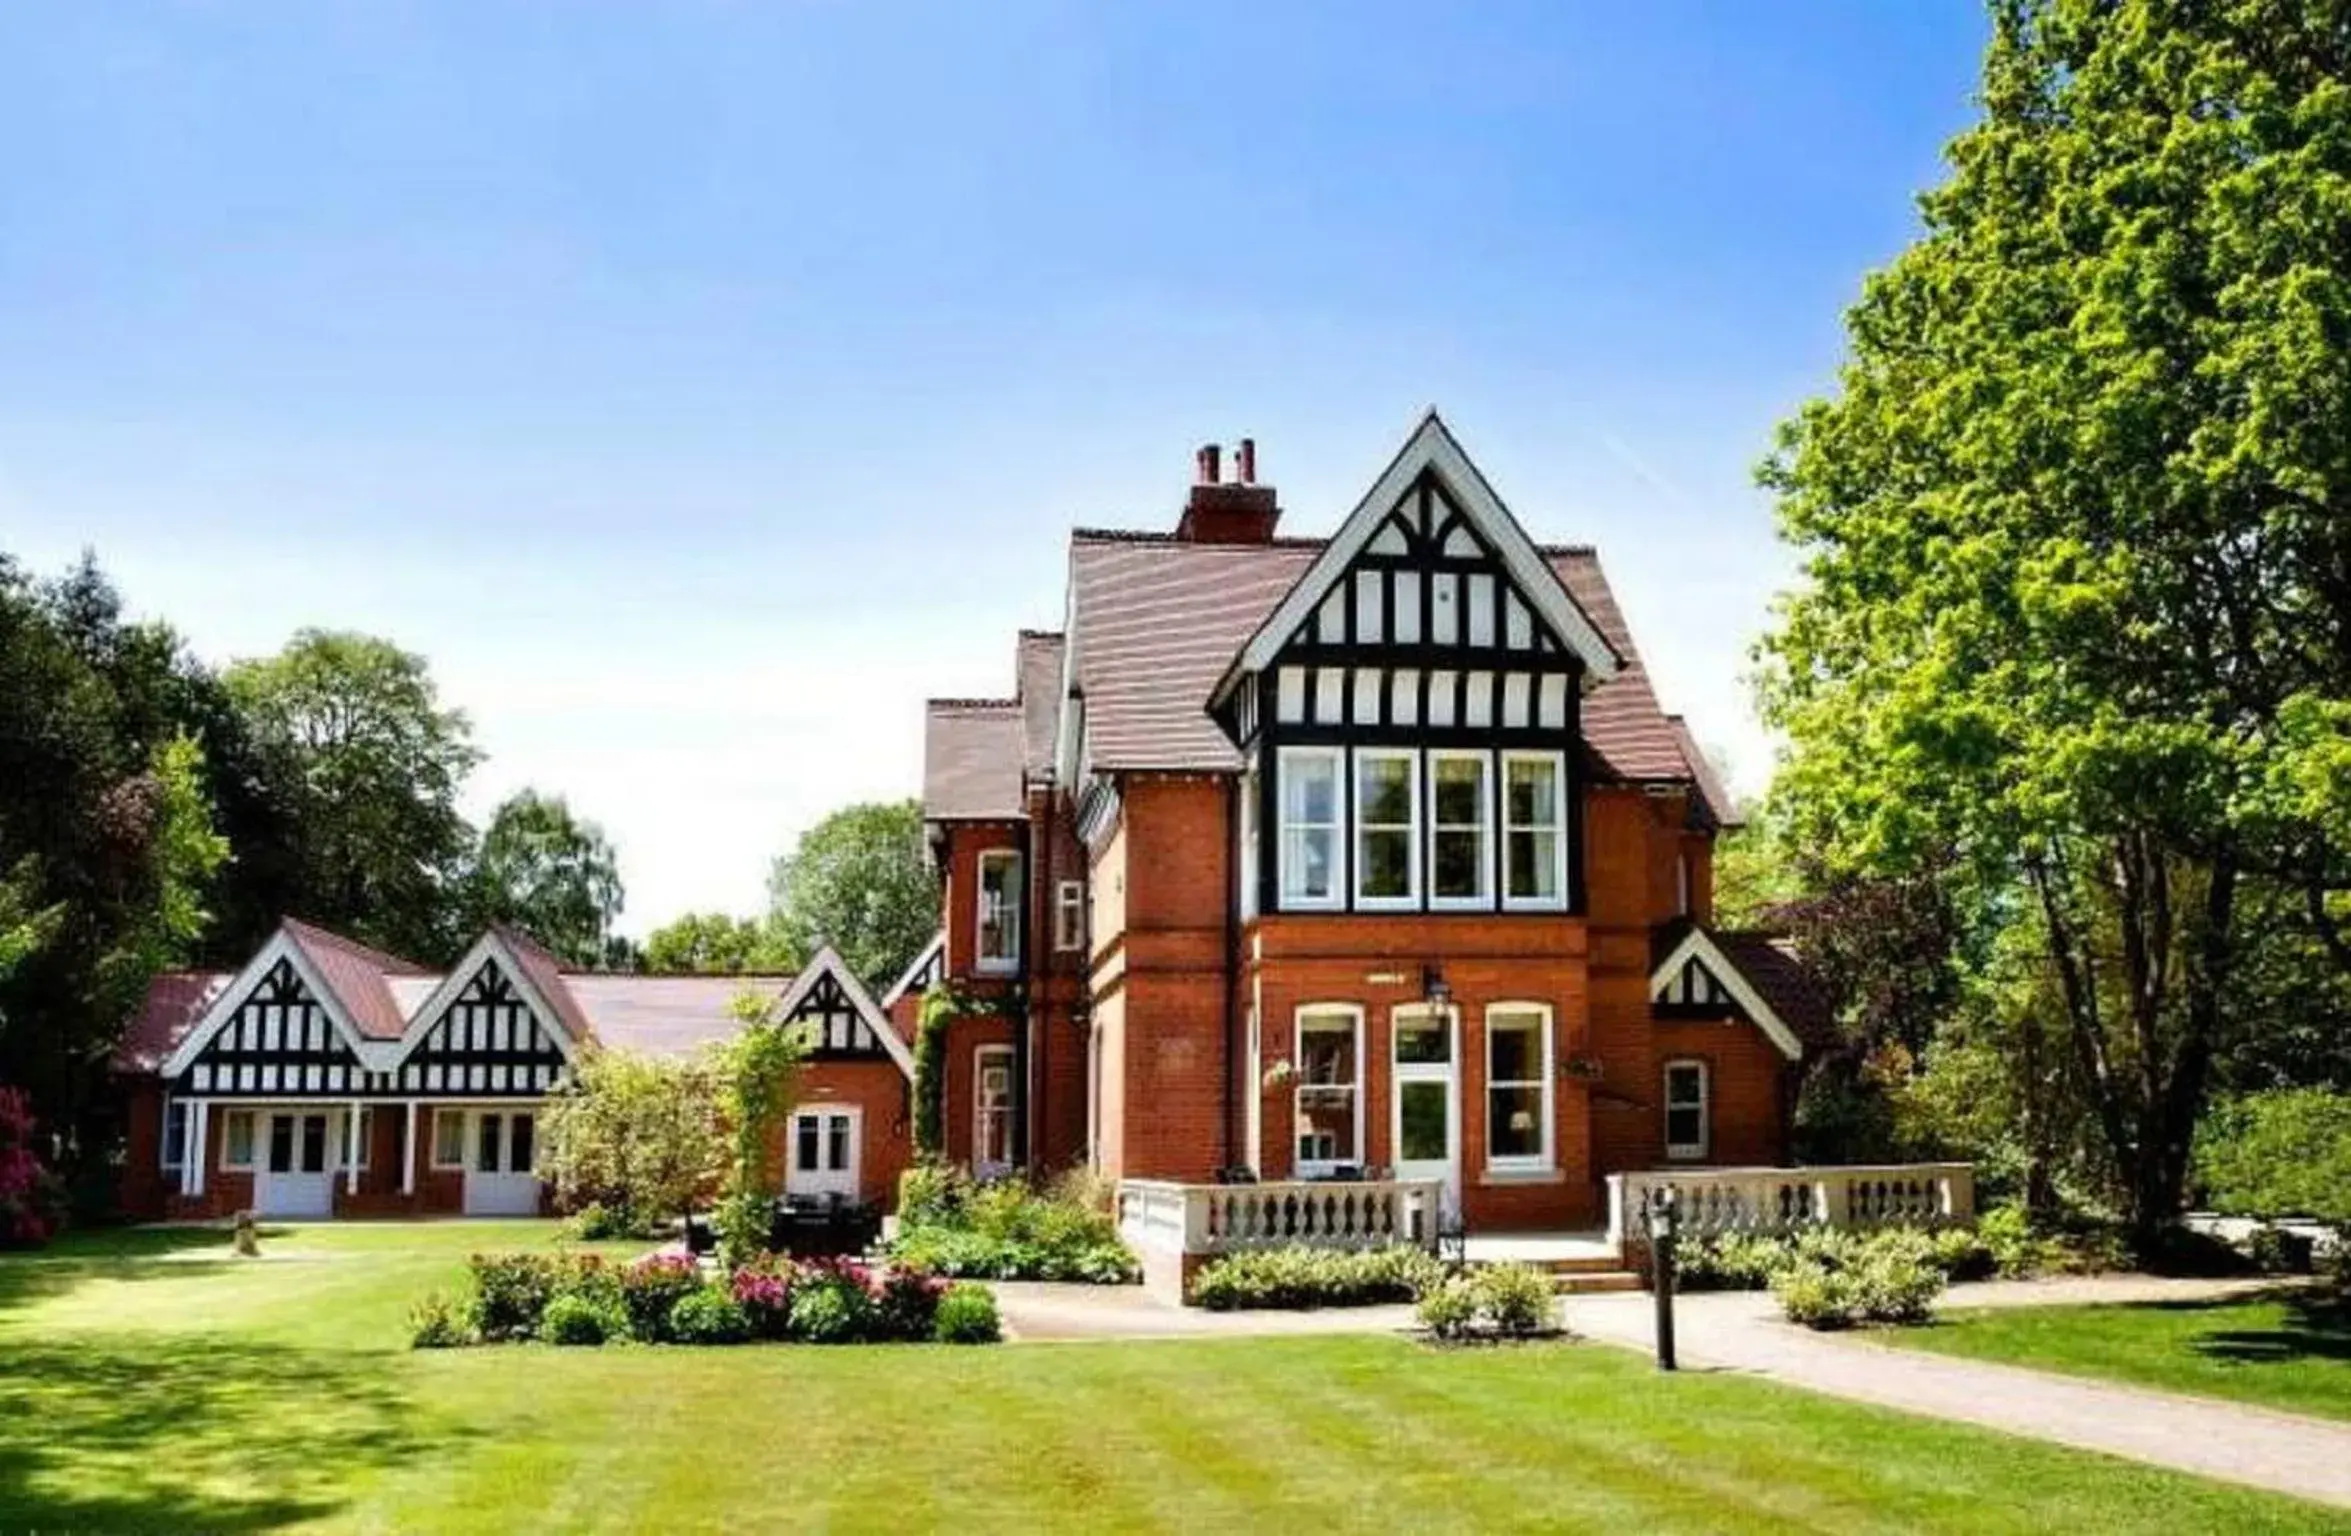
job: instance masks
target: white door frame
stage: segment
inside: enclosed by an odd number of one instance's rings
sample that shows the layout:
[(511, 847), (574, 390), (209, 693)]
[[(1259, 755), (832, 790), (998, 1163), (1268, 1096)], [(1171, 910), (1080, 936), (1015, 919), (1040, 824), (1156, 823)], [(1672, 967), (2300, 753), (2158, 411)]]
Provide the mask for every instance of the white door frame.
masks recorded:
[[(973, 1173), (983, 1178), (1008, 1173), (1013, 1165), (1010, 1156), (1011, 1117), (1017, 1097), (1012, 1079), (1014, 1052), (1010, 1044), (982, 1044), (975, 1048), (973, 1059), (973, 1111), (971, 1127), (971, 1164)], [(986, 1077), (991, 1061), (1001, 1059), (1006, 1078), (1005, 1098), (1000, 1113), (1004, 1121), (1007, 1157), (1001, 1162), (985, 1161), (981, 1155), (985, 1140), (983, 1129), (986, 1112)]]
[[(1448, 1005), (1439, 1010), (1423, 1003), (1392, 1007), (1389, 1020), (1390, 1148), (1395, 1177), (1399, 1180), (1440, 1179), (1444, 1183), (1449, 1210), (1461, 1209), (1461, 1023), (1459, 1007)], [(1403, 1156), (1403, 1095), (1408, 1084), (1442, 1083), (1447, 1094), (1447, 1149), (1443, 1161), (1406, 1161)], [(1406, 1063), (1396, 1060), (1400, 1021), (1423, 1020), (1440, 1016), (1445, 1022), (1448, 1038), (1447, 1060), (1442, 1063)]]
[[(254, 1155), (254, 1205), (258, 1214), (271, 1217), (330, 1218), (334, 1213), (334, 1182), (339, 1170), (339, 1151), (343, 1138), (335, 1122), (344, 1111), (321, 1106), (294, 1106), (261, 1107), (257, 1115)], [(303, 1170), (304, 1122), (314, 1118), (321, 1122), (321, 1168), (315, 1171)], [(288, 1169), (282, 1172), (271, 1169), (278, 1122), (288, 1123)]]
[[(537, 1104), (501, 1104), (466, 1108), (462, 1209), (466, 1215), (523, 1216), (538, 1214), (540, 1183), (535, 1171), (540, 1113)], [(530, 1168), (515, 1168), (513, 1122), (518, 1116), (530, 1119), (532, 1126), (532, 1160)], [(480, 1168), (483, 1122), (494, 1117), (500, 1121), (494, 1171)]]
[[(786, 1194), (822, 1198), (837, 1193), (852, 1203), (861, 1199), (863, 1115), (861, 1105), (816, 1100), (795, 1106), (788, 1120)], [(819, 1164), (826, 1160), (833, 1119), (848, 1121), (846, 1167), (805, 1169), (800, 1162), (800, 1128), (803, 1118), (814, 1118), (818, 1123)]]

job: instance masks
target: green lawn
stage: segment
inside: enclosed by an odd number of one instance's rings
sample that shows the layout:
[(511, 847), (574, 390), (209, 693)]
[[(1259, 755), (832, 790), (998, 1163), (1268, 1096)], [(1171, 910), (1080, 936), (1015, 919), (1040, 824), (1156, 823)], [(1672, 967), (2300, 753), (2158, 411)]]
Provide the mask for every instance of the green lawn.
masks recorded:
[(2069, 1374), (2106, 1378), (2170, 1391), (2235, 1399), (2296, 1412), (2351, 1419), (2351, 1314), (2305, 1307), (2283, 1297), (2218, 1302), (2045, 1307), (1950, 1313), (1930, 1327), (1873, 1334), (1886, 1342)]
[(0, 1258), (0, 1528), (126, 1526), (229, 1530), (307, 1523), (382, 1529), (1052, 1528), (1337, 1529), (1623, 1526), (1643, 1530), (2319, 1531), (2341, 1529), (2340, 1514), (2071, 1452), (1834, 1402), (1723, 1374), (1662, 1378), (1637, 1357), (1593, 1344), (1446, 1351), (1379, 1337), (942, 1348), (551, 1351), (537, 1346), (412, 1355), (400, 1343), (410, 1298), (454, 1278), (465, 1250), (549, 1241), (545, 1224), (315, 1227), (268, 1237), (262, 1262), (230, 1259), (221, 1233), (148, 1232), (74, 1241), (44, 1257)]

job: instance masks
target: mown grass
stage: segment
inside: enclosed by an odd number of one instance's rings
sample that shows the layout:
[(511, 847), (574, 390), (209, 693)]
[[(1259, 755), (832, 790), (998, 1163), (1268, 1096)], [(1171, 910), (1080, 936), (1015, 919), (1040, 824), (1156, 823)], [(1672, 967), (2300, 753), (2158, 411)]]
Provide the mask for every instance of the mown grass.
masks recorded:
[(1950, 1354), (2203, 1396), (2224, 1398), (2313, 1415), (2351, 1419), (2351, 1311), (2287, 1295), (2238, 1300), (2004, 1309), (1949, 1313), (1931, 1327), (1888, 1332), (1884, 1341)]
[(269, 1234), (261, 1262), (230, 1259), (223, 1233), (158, 1232), (75, 1240), (44, 1257), (0, 1259), (0, 1527), (245, 1530), (306, 1524), (379, 1529), (1176, 1529), (1625, 1528), (1668, 1531), (2312, 1531), (2341, 1528), (2340, 1516), (2305, 1505), (1955, 1426), (1902, 1417), (1726, 1375), (1661, 1377), (1636, 1356), (1594, 1345), (1440, 1350), (1397, 1339), (1332, 1337), (1020, 1347), (561, 1351), (533, 1346), (411, 1354), (400, 1324), (417, 1294), (455, 1281), (465, 1251), (551, 1241), (546, 1223), (315, 1227)]

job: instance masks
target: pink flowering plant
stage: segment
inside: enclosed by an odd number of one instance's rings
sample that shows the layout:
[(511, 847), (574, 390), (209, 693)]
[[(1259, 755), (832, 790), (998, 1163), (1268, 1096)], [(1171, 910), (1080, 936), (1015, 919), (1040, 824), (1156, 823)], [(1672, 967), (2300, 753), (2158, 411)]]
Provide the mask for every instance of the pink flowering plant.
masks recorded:
[(795, 1277), (792, 1264), (768, 1254), (761, 1254), (734, 1271), (730, 1281), (731, 1294), (749, 1321), (754, 1337), (769, 1340), (784, 1339), (788, 1334), (791, 1296)]
[(620, 1295), (630, 1321), (632, 1335), (644, 1342), (667, 1342), (670, 1338), (670, 1315), (678, 1300), (701, 1287), (699, 1263), (688, 1254), (664, 1252), (646, 1256), (620, 1272)]
[(0, 1087), (0, 1248), (42, 1246), (55, 1234), (59, 1222), (56, 1181), (40, 1160), (36, 1148), (36, 1126), (28, 1095), (21, 1089)]

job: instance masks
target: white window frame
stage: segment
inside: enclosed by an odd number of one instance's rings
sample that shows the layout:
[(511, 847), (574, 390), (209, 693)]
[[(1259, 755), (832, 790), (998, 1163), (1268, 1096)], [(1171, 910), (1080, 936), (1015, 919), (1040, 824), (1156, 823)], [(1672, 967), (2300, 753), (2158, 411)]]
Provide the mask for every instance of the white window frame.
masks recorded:
[(1240, 849), (1238, 862), (1238, 910), (1244, 922), (1259, 916), (1260, 822), (1258, 799), (1260, 784), (1257, 768), (1252, 764), (1240, 777), (1238, 790), (1240, 801), (1238, 812)]
[[(1504, 909), (1526, 911), (1565, 911), (1569, 902), (1569, 868), (1572, 855), (1568, 845), (1572, 822), (1568, 800), (1571, 789), (1564, 753), (1553, 751), (1503, 750), (1497, 777), (1497, 793), (1500, 857), (1498, 895)], [(1549, 764), (1555, 776), (1557, 816), (1547, 829), (1555, 832), (1553, 870), (1556, 895), (1545, 897), (1512, 896), (1512, 835), (1515, 831), (1546, 831), (1545, 823), (1516, 823), (1510, 816), (1509, 776), (1512, 764), (1526, 762)]]
[[(1554, 1011), (1549, 1004), (1530, 1001), (1500, 1001), (1489, 1004), (1485, 1011), (1485, 1113), (1487, 1129), (1486, 1156), (1488, 1169), (1498, 1172), (1547, 1172), (1555, 1168), (1556, 1146)], [(1493, 1151), (1494, 1092), (1499, 1087), (1521, 1088), (1539, 1086), (1540, 1145), (1538, 1154), (1497, 1156)], [(1493, 1042), (1497, 1017), (1533, 1017), (1537, 1022), (1539, 1084), (1525, 1079), (1497, 1080), (1494, 1075)]]
[(1062, 880), (1057, 883), (1055, 905), (1055, 948), (1057, 952), (1074, 952), (1083, 949), (1085, 940), (1085, 884), (1078, 880)]
[[(237, 1172), (252, 1172), (257, 1165), (260, 1130), (258, 1112), (249, 1108), (226, 1108), (222, 1114), (222, 1130), (219, 1166), (222, 1171)], [(235, 1125), (241, 1119), (246, 1126), (245, 1155), (242, 1160), (236, 1159), (233, 1152), (236, 1140)]]
[[(470, 1168), (470, 1114), (461, 1107), (453, 1105), (437, 1105), (432, 1107), (432, 1142), (430, 1166), (434, 1171), (463, 1172)], [(457, 1152), (454, 1160), (443, 1160), (444, 1144), (442, 1126), (445, 1120), (455, 1122), (459, 1128), (456, 1135)]]
[[(1327, 1175), (1344, 1166), (1364, 1166), (1367, 1159), (1365, 1110), (1366, 1080), (1364, 1008), (1356, 1003), (1304, 1003), (1295, 1010), (1293, 1022), (1293, 1070), (1291, 1144), (1293, 1177), (1304, 1178)], [(1298, 1129), (1303, 1120), (1299, 1095), (1310, 1088), (1334, 1088), (1338, 1084), (1313, 1084), (1305, 1081), (1303, 1041), (1310, 1019), (1345, 1020), (1353, 1034), (1354, 1079), (1352, 1088), (1354, 1156), (1348, 1158), (1308, 1159), (1297, 1156)]]
[(1685, 917), (1691, 915), (1691, 868), (1687, 850), (1677, 853), (1676, 864), (1676, 915)]
[(975, 969), (981, 973), (1004, 974), (1019, 970), (1023, 895), (1018, 891), (1007, 892), (1008, 899), (1003, 902), (1001, 928), (1009, 953), (991, 955), (986, 947), (989, 912), (989, 873), (992, 868), (1007, 867), (1012, 871), (1012, 885), (1021, 884), (1022, 855), (1017, 849), (996, 848), (979, 852), (975, 865), (974, 945)]
[[(1343, 910), (1349, 885), (1348, 768), (1344, 751), (1338, 747), (1293, 746), (1279, 748), (1276, 755), (1277, 858), (1280, 906), (1285, 910)], [(1289, 787), (1294, 764), (1318, 763), (1329, 770), (1332, 794), (1332, 820), (1325, 822), (1294, 822), (1289, 815)], [(1297, 871), (1290, 854), (1291, 831), (1327, 831), (1330, 839), (1329, 890), (1320, 895), (1303, 891), (1292, 882)]]
[(361, 1105), (356, 1112), (358, 1123), (354, 1136), (356, 1154), (353, 1166), (354, 1171), (363, 1172), (369, 1171), (375, 1118), (375, 1105)]
[[(1667, 1060), (1661, 1065), (1661, 1134), (1665, 1144), (1665, 1155), (1669, 1160), (1682, 1161), (1701, 1160), (1709, 1156), (1711, 1141), (1711, 1071), (1708, 1062), (1697, 1058), (1680, 1057)], [(1699, 1112), (1699, 1139), (1694, 1143), (1676, 1143), (1671, 1139), (1672, 1112), (1693, 1107)], [(1673, 1096), (1673, 1086), (1676, 1072), (1684, 1069), (1696, 1072), (1699, 1094), (1694, 1105), (1677, 1101)]]
[[(1494, 904), (1496, 873), (1495, 842), (1496, 770), (1492, 752), (1472, 749), (1433, 749), (1428, 752), (1426, 803), (1427, 816), (1425, 868), (1427, 872), (1428, 905), (1431, 910), (1491, 910)], [(1438, 788), (1438, 764), (1449, 760), (1475, 762), (1480, 768), (1481, 804), (1477, 830), (1480, 838), (1479, 891), (1467, 896), (1448, 896), (1437, 890)]]
[[(159, 1146), (159, 1167), (164, 1171), (178, 1173), (185, 1169), (190, 1130), (195, 1120), (193, 1100), (167, 1095), (164, 1100)], [(173, 1133), (174, 1111), (180, 1115), (179, 1133)]]
[[(1354, 749), (1350, 766), (1349, 828), (1353, 880), (1349, 887), (1357, 911), (1406, 911), (1418, 909), (1421, 886), (1421, 847), (1425, 820), (1423, 804), (1420, 753), (1408, 748), (1367, 747)], [(1407, 818), (1403, 824), (1383, 823), (1375, 828), (1364, 820), (1363, 773), (1368, 764), (1399, 761), (1407, 766), (1406, 798)], [(1406, 851), (1406, 890), (1400, 895), (1369, 896), (1362, 888), (1363, 874), (1369, 862), (1363, 855), (1363, 838), (1374, 830), (1386, 834), (1402, 833)]]

